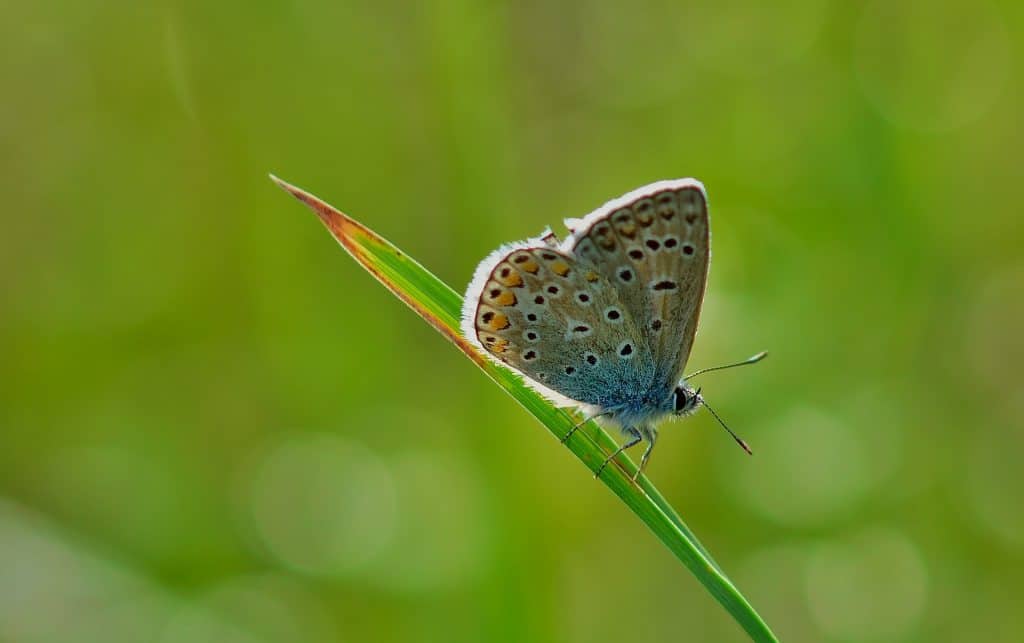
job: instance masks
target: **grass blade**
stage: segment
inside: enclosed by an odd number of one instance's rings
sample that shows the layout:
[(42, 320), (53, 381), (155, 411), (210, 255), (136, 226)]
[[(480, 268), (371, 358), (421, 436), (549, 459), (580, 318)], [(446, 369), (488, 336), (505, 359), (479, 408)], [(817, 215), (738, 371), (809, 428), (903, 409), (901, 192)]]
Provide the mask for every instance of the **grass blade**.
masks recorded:
[[(475, 350), (458, 331), (462, 299), (460, 295), (395, 246), (361, 224), (314, 196), (271, 175), (277, 184), (313, 210), (344, 249), (381, 283), (450, 341), (518, 402), (535, 416), (551, 434), (560, 440), (576, 422), (571, 414), (553, 406), (521, 382), (517, 375), (496, 365)], [(603, 472), (600, 480), (636, 514), (693, 574), (755, 641), (777, 641), (771, 630), (728, 578), (676, 512), (644, 475), (636, 484), (630, 478), (636, 466), (623, 454)], [(590, 422), (568, 440), (565, 445), (591, 472), (596, 472), (605, 458), (616, 446), (615, 441), (596, 423)]]

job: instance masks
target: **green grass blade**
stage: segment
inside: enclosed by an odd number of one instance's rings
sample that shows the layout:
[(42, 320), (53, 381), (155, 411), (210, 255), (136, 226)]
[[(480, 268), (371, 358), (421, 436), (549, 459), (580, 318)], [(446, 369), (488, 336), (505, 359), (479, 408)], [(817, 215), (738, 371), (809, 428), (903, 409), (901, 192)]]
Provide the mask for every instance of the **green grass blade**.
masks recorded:
[[(560, 440), (576, 422), (572, 415), (553, 406), (522, 383), (518, 376), (486, 359), (460, 334), (459, 325), (462, 299), (460, 295), (395, 246), (361, 224), (312, 195), (272, 176), (276, 183), (312, 209), (344, 249), (381, 283), (450, 341), (518, 402), (535, 416), (551, 434)], [(636, 484), (630, 478), (636, 467), (623, 453), (601, 475), (600, 480), (634, 512), (695, 576), (755, 641), (777, 641), (776, 637), (750, 604), (726, 576), (676, 512), (644, 475)], [(590, 422), (568, 440), (566, 446), (591, 472), (596, 472), (606, 457), (616, 446), (615, 441), (596, 423)]]

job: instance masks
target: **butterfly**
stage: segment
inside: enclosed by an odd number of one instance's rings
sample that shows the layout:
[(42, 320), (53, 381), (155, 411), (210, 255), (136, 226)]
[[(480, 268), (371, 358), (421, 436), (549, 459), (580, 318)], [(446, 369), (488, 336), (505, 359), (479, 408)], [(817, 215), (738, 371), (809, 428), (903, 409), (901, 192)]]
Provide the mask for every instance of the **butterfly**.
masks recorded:
[[(576, 406), (590, 420), (601, 416), (621, 426), (624, 444), (606, 459), (596, 475), (619, 453), (641, 442), (647, 443), (634, 479), (644, 471), (659, 434), (654, 424), (665, 418), (689, 415), (703, 405), (721, 421), (683, 374), (697, 329), (710, 264), (710, 236), (707, 195), (701, 182), (691, 178), (655, 182), (616, 198), (581, 219), (565, 219), (570, 236), (560, 243), (549, 228), (536, 238), (504, 245), (480, 262), (464, 298), (461, 329), (464, 336), (485, 355), (522, 375), (526, 383), (557, 406)], [(759, 361), (763, 353), (737, 364), (703, 370), (693, 374)], [(730, 434), (749, 453), (749, 447), (730, 430)]]

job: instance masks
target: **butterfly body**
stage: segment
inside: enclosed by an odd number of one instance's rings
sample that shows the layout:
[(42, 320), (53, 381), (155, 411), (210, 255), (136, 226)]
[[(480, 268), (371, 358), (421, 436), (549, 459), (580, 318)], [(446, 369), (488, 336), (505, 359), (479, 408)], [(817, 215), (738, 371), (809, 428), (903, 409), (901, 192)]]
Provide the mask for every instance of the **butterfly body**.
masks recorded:
[(462, 332), (488, 357), (523, 374), (525, 382), (559, 406), (576, 406), (590, 416), (601, 415), (620, 425), (630, 444), (647, 441), (644, 463), (657, 436), (654, 424), (667, 417), (691, 413), (701, 402), (700, 395), (681, 379), (697, 326), (711, 254), (706, 193), (702, 185), (692, 178), (652, 183), (605, 204), (584, 218), (565, 220), (572, 234), (559, 244), (550, 230), (535, 238), (503, 246), (481, 261), (464, 299)]

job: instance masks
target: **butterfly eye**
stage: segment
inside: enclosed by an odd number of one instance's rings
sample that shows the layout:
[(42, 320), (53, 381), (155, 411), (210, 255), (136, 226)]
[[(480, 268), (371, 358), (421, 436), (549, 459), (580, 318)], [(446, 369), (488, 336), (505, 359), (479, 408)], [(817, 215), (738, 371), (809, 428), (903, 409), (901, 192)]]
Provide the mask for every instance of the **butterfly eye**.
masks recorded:
[(675, 412), (679, 413), (686, 409), (689, 404), (689, 400), (684, 389), (680, 388), (676, 388), (675, 393)]

